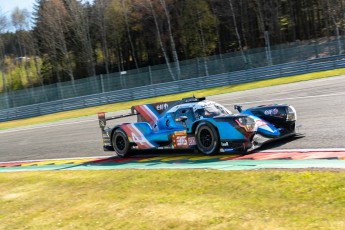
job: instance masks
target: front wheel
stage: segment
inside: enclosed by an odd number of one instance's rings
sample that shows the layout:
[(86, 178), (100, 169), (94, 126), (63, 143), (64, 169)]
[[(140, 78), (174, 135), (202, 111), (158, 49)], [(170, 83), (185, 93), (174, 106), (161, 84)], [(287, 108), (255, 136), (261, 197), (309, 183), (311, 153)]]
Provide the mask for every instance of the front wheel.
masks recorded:
[(125, 132), (121, 129), (116, 129), (113, 135), (112, 142), (114, 149), (118, 156), (123, 157), (124, 157), (128, 156), (131, 148), (128, 138)]
[(206, 155), (213, 155), (219, 152), (220, 144), (220, 139), (218, 133), (218, 132), (214, 126), (210, 124), (206, 123), (202, 124), (200, 124), (197, 128), (195, 134), (197, 147), (199, 151)]

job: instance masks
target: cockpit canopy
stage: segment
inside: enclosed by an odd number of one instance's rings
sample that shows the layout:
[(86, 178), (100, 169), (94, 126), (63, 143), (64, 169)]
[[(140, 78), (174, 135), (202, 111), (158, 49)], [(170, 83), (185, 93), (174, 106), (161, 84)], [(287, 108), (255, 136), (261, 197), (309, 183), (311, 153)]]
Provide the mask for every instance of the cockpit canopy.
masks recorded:
[(200, 109), (198, 105), (195, 109), (195, 114), (197, 119), (204, 118), (212, 118), (218, 116), (223, 116), (230, 115), (231, 113), (231, 112), (221, 105), (214, 102), (207, 102), (200, 106)]

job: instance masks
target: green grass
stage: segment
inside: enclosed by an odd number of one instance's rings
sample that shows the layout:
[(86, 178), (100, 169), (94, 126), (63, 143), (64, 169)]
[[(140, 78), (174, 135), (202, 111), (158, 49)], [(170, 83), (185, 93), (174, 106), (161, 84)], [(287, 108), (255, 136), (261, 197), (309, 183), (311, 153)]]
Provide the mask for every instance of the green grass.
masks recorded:
[(337, 76), (345, 74), (345, 68), (339, 69), (325, 71), (287, 77), (241, 84), (231, 85), (201, 90), (192, 91), (184, 93), (163, 96), (154, 98), (150, 98), (126, 102), (122, 102), (118, 103), (99, 106), (76, 110), (63, 112), (25, 119), (5, 122), (0, 122), (0, 130), (43, 123), (57, 121), (71, 118), (75, 118), (85, 116), (94, 115), (101, 111), (108, 112), (122, 110), (131, 108), (131, 106), (141, 104), (176, 100), (194, 95), (198, 97), (215, 95), (246, 90), (290, 83), (304, 81), (328, 77)]
[(8, 173), (0, 173), (0, 229), (163, 229), (345, 229), (345, 220), (343, 214), (345, 210), (345, 175), (343, 171), (338, 172), (300, 171), (278, 171), (274, 170), (256, 171), (177, 170), (109, 170), (105, 171), (75, 171)]

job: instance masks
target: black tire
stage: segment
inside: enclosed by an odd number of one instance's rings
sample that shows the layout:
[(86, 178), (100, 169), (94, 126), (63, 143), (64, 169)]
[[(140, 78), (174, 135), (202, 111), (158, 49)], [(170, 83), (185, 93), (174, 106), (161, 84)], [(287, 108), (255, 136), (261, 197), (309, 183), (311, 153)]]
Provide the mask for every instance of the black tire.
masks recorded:
[(202, 123), (198, 125), (198, 126), (195, 133), (197, 147), (200, 152), (206, 155), (213, 155), (219, 152), (220, 144), (220, 140), (218, 132), (214, 126), (208, 123)]
[(117, 154), (120, 157), (124, 157), (129, 156), (131, 148), (128, 138), (125, 132), (121, 129), (116, 129), (112, 137), (112, 143), (114, 150)]

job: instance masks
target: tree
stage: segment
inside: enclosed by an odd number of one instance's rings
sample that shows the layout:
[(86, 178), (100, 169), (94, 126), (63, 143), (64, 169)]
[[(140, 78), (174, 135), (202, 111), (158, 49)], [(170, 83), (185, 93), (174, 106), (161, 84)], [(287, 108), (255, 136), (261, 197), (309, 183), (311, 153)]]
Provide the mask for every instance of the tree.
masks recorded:
[(136, 3), (136, 7), (145, 12), (146, 16), (146, 19), (153, 19), (153, 23), (155, 30), (155, 34), (159, 44), (162, 53), (166, 64), (170, 75), (172, 79), (172, 80), (176, 80), (176, 78), (171, 68), (169, 57), (162, 37), (162, 32), (161, 25), (162, 20), (160, 20), (159, 16), (156, 11), (157, 11), (155, 6), (153, 4), (152, 0), (147, 0), (143, 1), (139, 0)]
[(68, 13), (68, 19), (67, 23), (68, 27), (69, 38), (71, 42), (70, 46), (74, 51), (74, 56), (77, 62), (77, 64), (81, 64), (80, 69), (86, 68), (87, 72), (87, 76), (96, 76), (94, 54), (92, 45), (91, 41), (89, 17), (89, 13), (86, 7), (76, 0), (64, 0), (65, 6)]
[(123, 16), (122, 4), (120, 1), (116, 1), (112, 0), (109, 4), (105, 12), (105, 29), (107, 32), (107, 39), (109, 46), (110, 57), (112, 57), (112, 64), (117, 67), (117, 71), (121, 72), (121, 71), (125, 70), (124, 64), (125, 62), (123, 53), (126, 49), (128, 43), (124, 43), (124, 42), (128, 36), (125, 23), (125, 20)]
[(29, 19), (30, 15), (28, 11), (25, 9), (21, 9), (18, 7), (17, 7), (12, 11), (11, 16), (11, 20), (12, 24), (16, 31), (18, 36), (18, 42), (20, 50), (20, 56), (26, 56), (26, 50), (24, 49), (23, 42), (24, 38), (23, 37), (23, 31), (28, 29), (29, 27)]
[(107, 34), (106, 21), (106, 11), (110, 4), (110, 0), (96, 0), (94, 3), (94, 21), (98, 29), (102, 47), (103, 57), (106, 73), (108, 74), (110, 73), (109, 69), (110, 61), (108, 46)]
[(337, 40), (337, 44), (338, 54), (341, 54), (343, 49), (342, 50), (342, 45), (340, 39), (340, 33), (341, 29), (344, 29), (345, 25), (345, 17), (344, 13), (345, 9), (345, 5), (344, 1), (334, 0), (326, 0), (322, 2), (324, 7), (325, 10), (326, 8), (326, 13), (334, 27)]
[(248, 62), (244, 54), (242, 44), (241, 38), (238, 30), (237, 22), (235, 13), (234, 8), (232, 2), (232, 0), (228, 0), (229, 2), (231, 13), (232, 17), (235, 30), (236, 36), (238, 41), (238, 45), (241, 53), (242, 59), (243, 57), (243, 62), (247, 64)]
[(259, 29), (264, 37), (266, 53), (267, 61), (268, 65), (272, 65), (271, 49), (270, 46), (271, 46), (270, 41), (270, 35), (269, 31), (274, 27), (274, 23), (279, 21), (274, 16), (274, 12), (278, 11), (277, 10), (277, 6), (275, 1), (274, 3), (273, 0), (268, 1), (262, 0), (252, 0), (254, 5), (254, 8), (256, 13), (258, 24)]
[[(181, 73), (179, 61), (178, 54), (176, 48), (175, 42), (172, 31), (171, 19), (166, 2), (166, 0), (159, 0), (162, 7), (164, 11), (168, 26), (168, 31), (171, 48), (171, 49), (176, 67), (177, 75), (179, 79)], [(172, 7), (174, 3), (175, 2), (171, 1), (169, 6), (171, 6), (168, 8), (172, 8)]]
[(208, 68), (207, 61), (206, 57), (212, 53), (213, 53), (217, 46), (218, 37), (216, 32), (218, 21), (216, 17), (212, 13), (208, 4), (205, 0), (185, 0), (182, 9), (180, 13), (179, 22), (179, 26), (182, 34), (181, 39), (181, 43), (186, 47), (187, 53), (187, 58), (198, 57), (203, 57), (204, 63), (205, 75), (208, 75)]
[[(5, 56), (4, 45), (1, 35), (0, 37), (0, 66), (2, 81), (2, 91), (5, 95), (5, 98), (6, 108), (9, 108), (9, 103), (7, 93), (7, 86), (5, 70), (4, 66), (5, 62), (4, 64)], [(8, 25), (7, 19), (5, 15), (2, 15), (1, 10), (0, 8), (0, 35), (4, 32)]]
[[(18, 40), (19, 50), (20, 55), (22, 58), (22, 62), (24, 65), (25, 72), (27, 80), (29, 84), (29, 88), (32, 88), (34, 84), (32, 78), (28, 69), (28, 60), (30, 60), (28, 56), (27, 44), (31, 42), (30, 39), (29, 32), (26, 31), (29, 29), (29, 20), (30, 16), (29, 12), (25, 9), (21, 9), (17, 7), (16, 7), (11, 14), (11, 20), (12, 24), (16, 31), (16, 35)], [(31, 89), (31, 95), (33, 98), (33, 92)]]
[(128, 13), (129, 9), (125, 2), (125, 0), (121, 0), (122, 6), (122, 10), (125, 21), (126, 29), (128, 37), (128, 39), (130, 43), (131, 51), (132, 55), (135, 65), (136, 69), (138, 69), (139, 68), (135, 51), (134, 46), (132, 39), (132, 38), (129, 25)]
[(53, 69), (57, 77), (58, 82), (62, 82), (61, 71), (66, 72), (69, 78), (74, 86), (75, 80), (72, 64), (73, 65), (71, 56), (70, 51), (68, 47), (66, 35), (67, 33), (68, 27), (69, 15), (62, 1), (60, 0), (51, 0), (49, 1), (42, 1), (42, 8), (39, 13), (39, 17), (36, 28), (38, 39), (40, 42), (43, 53), (48, 54), (47, 58), (51, 61)]

